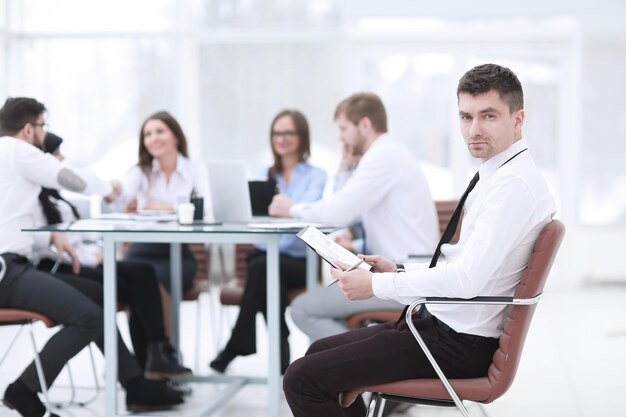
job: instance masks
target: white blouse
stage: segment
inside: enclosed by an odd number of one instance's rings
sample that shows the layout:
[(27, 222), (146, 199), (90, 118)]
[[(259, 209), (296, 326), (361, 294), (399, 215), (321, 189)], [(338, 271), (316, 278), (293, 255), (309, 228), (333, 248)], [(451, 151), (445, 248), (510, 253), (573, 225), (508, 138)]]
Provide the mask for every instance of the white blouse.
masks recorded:
[(212, 217), (211, 201), (208, 176), (208, 172), (204, 164), (189, 159), (178, 153), (176, 169), (170, 177), (168, 182), (156, 157), (152, 162), (152, 168), (148, 175), (137, 165), (130, 168), (122, 185), (122, 197), (124, 201), (128, 202), (135, 198), (137, 199), (137, 209), (141, 210), (150, 202), (166, 203), (175, 208), (179, 202), (188, 201), (193, 189), (198, 197), (204, 197), (204, 207), (206, 215)]

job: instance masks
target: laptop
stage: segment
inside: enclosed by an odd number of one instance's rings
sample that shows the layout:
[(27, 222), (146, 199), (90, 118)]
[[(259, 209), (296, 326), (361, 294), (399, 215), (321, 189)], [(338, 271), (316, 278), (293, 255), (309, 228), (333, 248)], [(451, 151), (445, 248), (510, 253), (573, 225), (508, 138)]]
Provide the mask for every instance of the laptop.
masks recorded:
[(251, 202), (251, 207), (253, 216), (269, 216), (268, 208), (275, 194), (278, 194), (277, 182), (273, 179), (265, 181), (248, 181), (248, 184)]
[(212, 161), (208, 163), (209, 180), (214, 216), (215, 220), (221, 222), (239, 222), (244, 223), (251, 222), (253, 217), (251, 207), (249, 189), (246, 176), (244, 161)]
[[(209, 181), (215, 221), (219, 222), (244, 223), (253, 228), (265, 228), (269, 229), (284, 228), (300, 229), (310, 223), (291, 219), (272, 217), (265, 215), (253, 216), (250, 192), (250, 186), (246, 178), (245, 166), (243, 161), (210, 161), (208, 165)], [(259, 191), (265, 199), (270, 201), (275, 192), (275, 184), (270, 188), (270, 181), (263, 181), (263, 185), (257, 186), (262, 190), (258, 191), (256, 185), (252, 186), (255, 193)], [(267, 206), (262, 210), (267, 212)]]

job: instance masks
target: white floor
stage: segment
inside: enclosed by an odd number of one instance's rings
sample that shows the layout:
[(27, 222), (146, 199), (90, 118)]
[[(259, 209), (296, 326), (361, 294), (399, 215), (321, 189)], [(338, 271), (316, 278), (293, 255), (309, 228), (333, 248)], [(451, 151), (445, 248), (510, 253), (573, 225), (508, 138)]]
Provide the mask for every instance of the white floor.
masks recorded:
[[(621, 417), (625, 415), (622, 396), (626, 390), (626, 362), (624, 356), (626, 342), (626, 285), (602, 285), (596, 284), (575, 288), (548, 288), (533, 321), (516, 381), (509, 392), (492, 404), (484, 407), (489, 416), (524, 417), (559, 416), (582, 417)], [(249, 417), (266, 415), (266, 388), (258, 385), (244, 388), (235, 398), (215, 415), (223, 417)], [(0, 394), (32, 357), (29, 339), (25, 331), (20, 337), (9, 358), (0, 368)], [(203, 330), (197, 372), (209, 373), (207, 362), (214, 356), (216, 348), (210, 321), (211, 297), (205, 295), (202, 301), (201, 326)], [(259, 354), (235, 360), (228, 372), (232, 374), (250, 374), (262, 376), (266, 368), (267, 352), (264, 329), (259, 318)], [(196, 310), (198, 303), (184, 303), (182, 314), (182, 331), (183, 355), (188, 366), (194, 366)], [(180, 410), (154, 414), (184, 416), (196, 414), (206, 399), (215, 395), (220, 388), (207, 384), (190, 384), (193, 392)], [(63, 416), (105, 417), (103, 394), (95, 402), (85, 408), (71, 407), (58, 411)], [(83, 352), (71, 362), (79, 386), (90, 386), (88, 356)], [(428, 417), (432, 416), (460, 416), (456, 410), (413, 407), (405, 413), (396, 415)], [(291, 325), (293, 330), (291, 338), (292, 358), (302, 356), (307, 346), (307, 338)], [(222, 328), (218, 330), (223, 343), (237, 310), (230, 306), (222, 314)], [(0, 355), (4, 352), (16, 331), (15, 327), (0, 327)], [(50, 395), (62, 399), (68, 395), (66, 375), (60, 378)], [(37, 326), (36, 330), (39, 347), (50, 334), (50, 330)], [(97, 352), (98, 375), (102, 379), (103, 360)], [(0, 417), (18, 415), (0, 406)], [(282, 416), (291, 416), (289, 409), (283, 400)], [(475, 406), (469, 410), (475, 415), (480, 415), (479, 409)], [(79, 395), (90, 395), (92, 390), (82, 390)], [(124, 321), (122, 316), (120, 322), (124, 331)]]

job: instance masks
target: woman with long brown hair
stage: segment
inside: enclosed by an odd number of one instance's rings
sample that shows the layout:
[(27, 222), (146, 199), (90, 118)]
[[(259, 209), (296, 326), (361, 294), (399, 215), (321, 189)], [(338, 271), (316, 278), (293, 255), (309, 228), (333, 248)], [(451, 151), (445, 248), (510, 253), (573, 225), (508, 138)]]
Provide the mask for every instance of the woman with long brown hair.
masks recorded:
[[(205, 197), (204, 206), (208, 208), (210, 200), (207, 169), (204, 165), (189, 159), (186, 137), (178, 121), (168, 112), (160, 111), (149, 116), (142, 124), (139, 136), (139, 163), (130, 169), (123, 183), (122, 195), (126, 202), (126, 211), (151, 212), (169, 211), (174, 212), (178, 203), (182, 201), (188, 201), (192, 193), (199, 197)], [(140, 260), (149, 262), (155, 267), (160, 282), (169, 290), (170, 280), (169, 244), (159, 243), (130, 243), (124, 259)], [(192, 252), (187, 245), (183, 245), (183, 272), (182, 277), (183, 289), (189, 288), (197, 270), (197, 264)]]
[[(312, 202), (321, 198), (325, 186), (326, 174), (322, 169), (310, 165), (307, 161), (310, 154), (310, 137), (308, 123), (303, 114), (296, 110), (285, 110), (276, 115), (271, 125), (270, 140), (274, 163), (266, 172), (269, 179), (275, 180), (280, 192), (299, 202)], [(240, 355), (248, 355), (256, 352), (256, 329), (255, 320), (257, 311), (266, 314), (266, 256), (265, 247), (259, 245), (247, 255), (247, 274), (246, 287), (240, 305), (240, 311), (230, 339), (223, 351), (209, 365), (222, 374), (233, 359)], [(306, 266), (305, 262), (306, 250), (305, 244), (294, 235), (282, 235), (279, 239), (280, 260), (279, 265), (280, 274), (281, 340), (281, 368), (283, 373), (289, 364), (288, 330), (284, 316), (287, 303), (287, 290), (305, 287)]]

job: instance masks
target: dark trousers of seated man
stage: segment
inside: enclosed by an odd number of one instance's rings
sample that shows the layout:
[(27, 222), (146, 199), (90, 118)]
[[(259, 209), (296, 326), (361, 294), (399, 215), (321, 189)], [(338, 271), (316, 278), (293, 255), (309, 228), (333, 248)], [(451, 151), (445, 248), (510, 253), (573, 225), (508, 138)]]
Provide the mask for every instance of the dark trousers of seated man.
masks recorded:
[[(27, 259), (18, 255), (3, 254), (7, 267), (6, 274), (0, 282), (0, 307), (30, 310), (45, 315), (61, 326), (40, 351), (40, 356), (47, 386), (51, 385), (66, 363), (93, 340), (103, 352), (104, 343), (103, 336), (103, 311), (97, 300), (102, 300), (102, 285), (75, 276), (55, 275), (36, 270)], [(143, 373), (137, 363), (122, 342), (118, 342), (119, 366), (119, 380), (122, 385)], [(32, 392), (41, 391), (34, 360), (25, 370), (19, 378)]]
[[(147, 347), (149, 343), (167, 341), (165, 333), (161, 297), (155, 272), (152, 266), (144, 262), (126, 261), (116, 261), (117, 279), (117, 300), (130, 307), (129, 326), (130, 334), (136, 359), (142, 368), (145, 366), (147, 355)], [(103, 266), (95, 267), (81, 266), (78, 276), (96, 283), (101, 287), (103, 284)], [(50, 271), (56, 263), (49, 259), (42, 259), (36, 268), (43, 271)], [(61, 264), (58, 268), (57, 274), (68, 275), (74, 275), (70, 264)], [(95, 300), (99, 305), (103, 305), (102, 290), (100, 290), (100, 299)], [(97, 296), (97, 288), (89, 285), (85, 290), (95, 291)]]
[[(311, 345), (305, 356), (291, 364), (284, 377), (283, 388), (294, 417), (317, 416), (331, 417), (336, 416), (362, 417), (366, 415), (366, 407), (360, 396), (349, 408), (341, 408), (338, 398), (340, 393), (365, 386), (415, 378), (437, 378), (435, 371), (414, 338), (403, 318), (398, 322), (389, 322), (321, 339)], [(486, 376), (494, 353), (498, 346), (498, 339), (458, 333), (453, 330), (423, 309), (413, 317), (413, 321), (447, 378), (469, 378)]]

